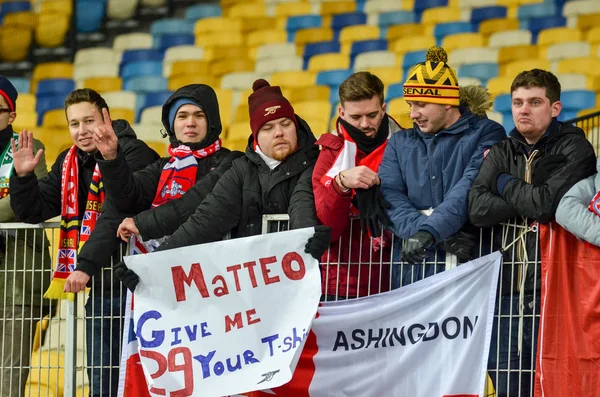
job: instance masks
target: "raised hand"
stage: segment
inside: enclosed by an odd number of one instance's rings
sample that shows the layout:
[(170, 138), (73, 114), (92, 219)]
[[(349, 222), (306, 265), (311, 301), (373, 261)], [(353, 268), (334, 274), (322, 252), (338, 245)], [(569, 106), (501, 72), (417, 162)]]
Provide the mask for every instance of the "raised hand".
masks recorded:
[(338, 179), (341, 185), (340, 188), (357, 189), (367, 189), (375, 185), (381, 184), (377, 173), (366, 166), (358, 166), (353, 168), (340, 172)]
[(112, 160), (117, 157), (118, 139), (114, 131), (108, 110), (105, 108), (102, 109), (103, 115), (103, 120), (100, 116), (96, 108), (93, 109), (94, 116), (97, 121), (96, 125), (94, 129), (93, 138), (96, 147), (100, 152), (105, 160)]
[(139, 231), (133, 219), (129, 217), (125, 218), (119, 226), (117, 232), (117, 237), (121, 238), (123, 241), (128, 242), (132, 234), (139, 235)]
[(34, 140), (33, 133), (27, 130), (23, 130), (19, 135), (18, 142), (18, 149), (14, 139), (11, 139), (11, 146), (13, 154), (13, 163), (14, 169), (18, 176), (22, 177), (34, 171), (41, 159), (43, 153), (43, 149), (39, 149), (37, 153), (34, 156), (33, 149), (33, 144)]

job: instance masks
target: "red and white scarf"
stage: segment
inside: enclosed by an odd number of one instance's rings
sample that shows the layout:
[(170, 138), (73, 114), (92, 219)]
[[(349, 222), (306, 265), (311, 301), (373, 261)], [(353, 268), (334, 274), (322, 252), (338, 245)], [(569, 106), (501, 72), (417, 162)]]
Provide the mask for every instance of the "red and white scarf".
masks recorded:
[(95, 226), (100, 215), (105, 196), (104, 188), (98, 165), (95, 166), (88, 192), (86, 207), (82, 217), (80, 217), (81, 211), (78, 200), (79, 183), (79, 171), (77, 153), (77, 146), (73, 145), (67, 153), (63, 162), (62, 173), (61, 198), (61, 216), (56, 266), (51, 284), (43, 296), (49, 299), (72, 299), (74, 294), (64, 292), (65, 282), (68, 277), (74, 270), (76, 266), (78, 249), (88, 240)]

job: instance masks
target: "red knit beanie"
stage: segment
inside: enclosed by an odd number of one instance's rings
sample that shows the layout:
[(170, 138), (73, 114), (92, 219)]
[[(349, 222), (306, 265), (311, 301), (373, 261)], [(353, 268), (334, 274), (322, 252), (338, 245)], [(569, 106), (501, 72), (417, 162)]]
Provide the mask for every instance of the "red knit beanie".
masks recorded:
[(250, 118), (250, 124), (255, 143), (257, 143), (257, 134), (261, 127), (266, 123), (272, 120), (286, 117), (290, 119), (298, 126), (294, 110), (291, 104), (283, 95), (279, 86), (271, 86), (265, 79), (258, 79), (253, 84), (253, 93), (248, 97), (248, 101)]

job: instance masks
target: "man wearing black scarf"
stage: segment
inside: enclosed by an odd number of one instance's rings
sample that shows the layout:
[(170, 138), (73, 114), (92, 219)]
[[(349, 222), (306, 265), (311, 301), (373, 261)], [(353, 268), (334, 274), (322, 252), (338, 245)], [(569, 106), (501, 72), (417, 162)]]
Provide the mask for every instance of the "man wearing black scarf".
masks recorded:
[(357, 72), (342, 83), (339, 89), (340, 102), (339, 115), (335, 130), (322, 136), (317, 142), (322, 147), (312, 178), (317, 214), (320, 222), (331, 228), (331, 246), (322, 258), (322, 291), (326, 299), (342, 299), (367, 295), (384, 291), (389, 288), (389, 269), (382, 267), (382, 263), (389, 262), (391, 237), (388, 232), (382, 231), (382, 227), (389, 223), (385, 210), (386, 205), (380, 192), (380, 182), (377, 172), (389, 137), (402, 128), (387, 115), (383, 96), (384, 85), (378, 77), (368, 72)]

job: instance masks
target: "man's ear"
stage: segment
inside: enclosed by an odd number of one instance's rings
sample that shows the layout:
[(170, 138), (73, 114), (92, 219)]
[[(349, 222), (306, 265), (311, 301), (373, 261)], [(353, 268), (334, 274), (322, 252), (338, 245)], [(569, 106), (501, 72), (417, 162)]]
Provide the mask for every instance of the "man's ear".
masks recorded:
[(556, 101), (551, 105), (552, 109), (552, 116), (553, 118), (558, 117), (562, 109), (562, 102), (560, 101)]

